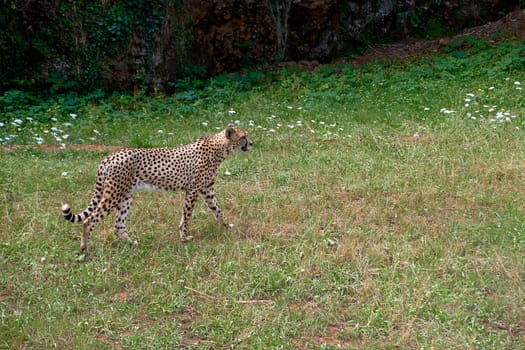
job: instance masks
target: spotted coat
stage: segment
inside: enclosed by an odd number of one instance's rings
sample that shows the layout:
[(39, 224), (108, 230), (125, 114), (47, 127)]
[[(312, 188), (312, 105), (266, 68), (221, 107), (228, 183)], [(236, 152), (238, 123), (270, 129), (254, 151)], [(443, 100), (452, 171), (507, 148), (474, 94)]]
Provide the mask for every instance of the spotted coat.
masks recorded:
[(64, 218), (71, 222), (83, 222), (83, 232), (81, 240), (81, 252), (87, 252), (91, 232), (95, 226), (109, 214), (113, 209), (117, 210), (115, 225), (115, 233), (121, 239), (127, 242), (132, 242), (126, 231), (126, 221), (132, 205), (134, 191), (142, 190), (163, 190), (172, 191), (181, 190), (185, 191), (183, 214), (180, 222), (179, 231), (181, 241), (186, 242), (194, 238), (187, 234), (193, 208), (199, 195), (203, 197), (207, 206), (214, 214), (218, 222), (229, 229), (230, 225), (225, 222), (213, 188), (219, 165), (227, 156), (239, 150), (246, 151), (253, 145), (245, 130), (230, 124), (226, 129), (215, 135), (202, 137), (192, 143), (174, 148), (128, 149), (107, 156), (99, 165), (94, 189), (91, 201), (87, 208), (80, 214), (72, 214), (70, 207), (66, 203), (61, 207)]

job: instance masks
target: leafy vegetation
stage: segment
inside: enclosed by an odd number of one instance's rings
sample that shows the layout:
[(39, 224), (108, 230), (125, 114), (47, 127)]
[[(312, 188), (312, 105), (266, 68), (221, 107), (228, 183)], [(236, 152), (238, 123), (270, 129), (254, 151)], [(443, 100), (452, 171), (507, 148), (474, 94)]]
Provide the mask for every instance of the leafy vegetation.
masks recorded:
[(16, 90), (1, 96), (0, 143), (42, 145), (103, 144), (138, 146), (173, 146), (222, 129), (230, 121), (247, 128), (255, 144), (252, 152), (234, 155), (222, 165), (216, 187), (226, 216), (236, 226), (228, 232), (217, 226), (203, 204), (196, 207), (192, 224), (195, 242), (180, 244), (176, 234), (183, 196), (179, 193), (138, 193), (129, 223), (130, 236), (141, 241), (137, 247), (124, 245), (113, 235), (111, 217), (94, 230), (90, 257), (84, 261), (78, 257), (80, 227), (63, 221), (58, 208), (67, 201), (78, 212), (87, 205), (97, 166), (105, 152), (68, 149), (57, 153), (31, 147), (0, 151), (0, 348), (189, 348), (210, 349), (231, 347), (244, 349), (291, 348), (491, 348), (522, 349), (525, 345), (524, 274), (525, 232), (524, 179), (525, 75), (523, 42), (474, 42), (466, 46), (454, 46), (442, 55), (409, 62), (375, 63), (357, 68), (343, 64), (321, 67), (314, 72), (286, 71), (225, 76), (186, 86), (183, 94), (151, 97), (125, 94), (57, 95), (47, 99)]
[[(165, 60), (170, 60), (180, 69), (163, 73), (170, 80), (175, 80), (176, 75), (184, 77), (191, 65), (187, 56), (191, 45), (191, 33), (181, 14), (181, 1), (156, 1), (136, 0), (114, 1), (90, 1), (76, 0), (61, 2), (32, 2), (12, 0), (6, 1), (0, 9), (0, 19), (7, 25), (0, 32), (0, 41), (2, 45), (0, 80), (0, 91), (13, 88), (48, 92), (52, 94), (68, 91), (89, 91), (109, 87), (101, 83), (105, 71), (114, 70), (115, 61), (124, 62), (130, 67), (131, 72), (120, 72), (124, 77), (123, 88), (144, 85), (152, 89), (153, 82), (158, 76), (158, 59), (153, 57), (161, 53)], [(133, 57), (127, 61), (123, 59), (128, 56)]]

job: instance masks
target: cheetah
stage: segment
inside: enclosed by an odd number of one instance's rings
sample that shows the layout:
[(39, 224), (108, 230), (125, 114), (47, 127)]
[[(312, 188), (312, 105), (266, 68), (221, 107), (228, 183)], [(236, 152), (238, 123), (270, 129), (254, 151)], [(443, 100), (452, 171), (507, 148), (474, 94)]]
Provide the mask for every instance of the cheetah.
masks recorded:
[(194, 238), (188, 234), (189, 223), (198, 195), (202, 196), (208, 208), (213, 212), (218, 223), (227, 228), (232, 226), (225, 221), (213, 188), (220, 163), (228, 156), (237, 151), (248, 151), (253, 144), (245, 130), (230, 124), (227, 128), (215, 135), (201, 137), (192, 143), (173, 148), (129, 149), (110, 154), (99, 165), (91, 201), (86, 209), (81, 214), (72, 214), (69, 204), (64, 204), (61, 209), (64, 218), (72, 223), (83, 222), (83, 230), (80, 249), (82, 253), (87, 253), (91, 233), (95, 226), (107, 216), (115, 208), (117, 212), (114, 229), (117, 237), (126, 242), (132, 243), (126, 231), (126, 221), (132, 205), (134, 191), (142, 190), (185, 191), (183, 212), (179, 227), (180, 240), (187, 243)]

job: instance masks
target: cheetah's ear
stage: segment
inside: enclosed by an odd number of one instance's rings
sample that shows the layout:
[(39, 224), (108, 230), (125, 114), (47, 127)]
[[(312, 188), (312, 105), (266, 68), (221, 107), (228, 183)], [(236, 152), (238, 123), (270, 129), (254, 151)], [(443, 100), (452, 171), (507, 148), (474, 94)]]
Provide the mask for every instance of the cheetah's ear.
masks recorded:
[(227, 139), (231, 139), (232, 135), (235, 133), (234, 126), (233, 124), (229, 124), (225, 131), (225, 135)]

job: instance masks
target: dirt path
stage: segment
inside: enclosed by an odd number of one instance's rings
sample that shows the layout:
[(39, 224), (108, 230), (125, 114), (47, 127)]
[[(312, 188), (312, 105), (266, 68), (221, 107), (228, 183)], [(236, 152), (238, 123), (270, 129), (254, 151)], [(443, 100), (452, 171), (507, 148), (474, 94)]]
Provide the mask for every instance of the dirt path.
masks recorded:
[[(487, 23), (483, 25), (467, 29), (457, 35), (450, 37), (435, 39), (430, 39), (410, 40), (400, 43), (374, 46), (370, 48), (370, 52), (366, 54), (352, 58), (346, 62), (354, 64), (361, 64), (378, 59), (401, 59), (412, 58), (427, 54), (434, 53), (447, 46), (455, 40), (467, 36), (473, 37), (477, 39), (493, 40), (510, 39), (525, 39), (525, 10), (517, 10), (496, 21)], [(468, 45), (464, 41), (463, 45)]]
[(0, 146), (0, 150), (5, 151), (11, 151), (19, 149), (40, 149), (46, 151), (65, 151), (76, 150), (99, 151), (109, 151), (113, 152), (121, 150), (128, 148), (124, 146), (98, 145), (92, 144), (74, 144), (72, 145), (67, 145), (63, 147), (56, 145), (6, 145)]

